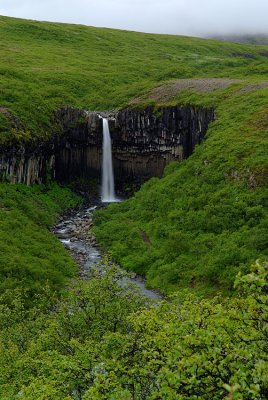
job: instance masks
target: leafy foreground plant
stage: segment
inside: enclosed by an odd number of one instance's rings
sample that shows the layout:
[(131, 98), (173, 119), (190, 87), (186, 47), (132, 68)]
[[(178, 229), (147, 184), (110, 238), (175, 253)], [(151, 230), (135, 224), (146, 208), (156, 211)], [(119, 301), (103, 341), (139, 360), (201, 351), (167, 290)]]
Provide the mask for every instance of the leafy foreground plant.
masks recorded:
[(268, 295), (267, 287), (268, 269), (266, 264), (256, 263), (248, 275), (237, 277), (236, 284), (240, 294), (237, 298), (222, 299), (218, 298), (201, 300), (188, 295), (174, 297), (169, 301), (162, 301), (157, 307), (148, 304), (128, 285), (117, 285), (122, 276), (116, 269), (108, 270), (100, 276), (93, 277), (90, 282), (79, 282), (70, 292), (68, 298), (52, 315), (38, 315), (38, 310), (31, 310), (31, 319), (17, 318), (12, 326), (7, 327), (4, 322), (10, 314), (21, 315), (23, 306), (18, 297), (11, 307), (1, 307), (1, 325), (0, 354), (1, 382), (0, 397), (4, 400), (17, 398), (25, 400), (60, 399), (118, 399), (122, 400), (139, 399), (266, 399), (268, 394), (268, 349), (267, 345)]

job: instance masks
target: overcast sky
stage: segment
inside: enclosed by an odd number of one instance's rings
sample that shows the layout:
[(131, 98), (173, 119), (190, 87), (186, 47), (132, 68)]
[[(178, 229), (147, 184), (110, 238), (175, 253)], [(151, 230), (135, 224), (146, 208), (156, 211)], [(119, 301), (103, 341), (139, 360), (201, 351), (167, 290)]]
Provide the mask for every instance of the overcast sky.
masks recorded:
[(217, 33), (221, 34), (230, 33), (268, 33), (268, 0), (76, 0), (72, 1), (68, 0), (0, 0), (0, 14), (4, 15), (38, 20), (55, 21), (124, 29), (146, 32), (180, 34), (202, 36)]

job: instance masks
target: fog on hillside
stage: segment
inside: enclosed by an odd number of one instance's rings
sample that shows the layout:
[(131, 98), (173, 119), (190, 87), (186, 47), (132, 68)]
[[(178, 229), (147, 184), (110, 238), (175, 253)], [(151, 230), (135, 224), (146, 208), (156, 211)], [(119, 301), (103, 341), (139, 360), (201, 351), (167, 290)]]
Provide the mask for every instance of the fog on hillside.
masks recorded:
[(268, 0), (200, 0), (149, 0), (145, 2), (140, 0), (101, 0), (97, 2), (93, 0), (78, 0), (74, 2), (59, 0), (27, 0), (23, 1), (17, 0), (2, 0), (0, 6), (0, 14), (21, 18), (81, 24), (146, 32), (161, 33), (195, 36), (221, 35), (268, 34), (267, 22), (268, 8)]

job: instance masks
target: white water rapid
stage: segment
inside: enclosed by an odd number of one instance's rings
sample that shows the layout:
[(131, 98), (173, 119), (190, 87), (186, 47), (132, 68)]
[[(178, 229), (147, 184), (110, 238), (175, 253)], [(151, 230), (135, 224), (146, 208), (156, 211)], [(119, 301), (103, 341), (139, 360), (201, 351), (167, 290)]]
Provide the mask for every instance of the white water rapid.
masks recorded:
[(107, 203), (120, 201), (115, 197), (114, 180), (113, 168), (112, 157), (112, 150), (108, 119), (106, 118), (102, 118), (103, 122), (103, 144), (102, 167), (102, 176), (101, 197), (101, 201)]

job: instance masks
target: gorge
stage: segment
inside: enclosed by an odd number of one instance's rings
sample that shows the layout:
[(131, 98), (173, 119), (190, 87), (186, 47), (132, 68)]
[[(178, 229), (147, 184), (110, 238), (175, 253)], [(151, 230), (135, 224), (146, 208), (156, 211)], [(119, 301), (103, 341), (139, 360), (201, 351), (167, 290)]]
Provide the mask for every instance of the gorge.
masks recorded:
[(134, 182), (140, 184), (153, 176), (160, 177), (166, 165), (173, 160), (179, 161), (188, 157), (193, 151), (194, 147), (203, 140), (209, 124), (215, 117), (214, 110), (209, 108), (201, 108), (194, 106), (174, 106), (157, 108), (149, 107), (142, 110), (133, 108), (127, 108), (117, 112), (90, 112), (73, 108), (65, 108), (56, 112), (57, 132), (46, 141), (22, 142), (0, 147), (0, 177), (8, 182), (29, 184), (45, 182), (48, 175), (62, 183), (66, 183), (77, 178), (100, 178), (101, 174), (102, 146), (102, 119), (99, 118), (99, 114), (110, 119), (109, 123), (113, 148), (113, 160), (116, 184), (119, 185), (123, 182)]

